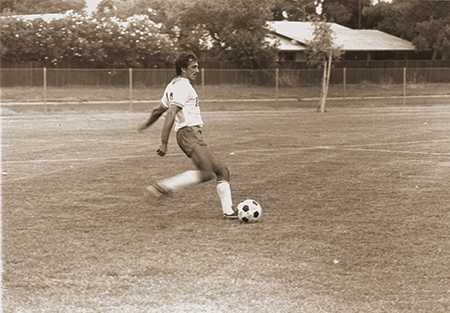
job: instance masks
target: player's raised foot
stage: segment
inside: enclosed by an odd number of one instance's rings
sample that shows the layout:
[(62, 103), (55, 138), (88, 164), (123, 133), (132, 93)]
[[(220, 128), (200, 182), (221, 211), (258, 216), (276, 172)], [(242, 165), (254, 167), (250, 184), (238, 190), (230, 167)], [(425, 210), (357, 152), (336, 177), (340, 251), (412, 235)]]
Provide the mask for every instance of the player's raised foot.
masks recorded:
[(162, 187), (158, 184), (157, 183), (153, 183), (145, 188), (145, 195), (147, 199), (152, 200), (150, 199), (157, 200), (158, 200), (165, 197), (170, 195), (171, 193), (167, 190)]
[(233, 211), (232, 213), (223, 213), (224, 220), (225, 219), (236, 219), (238, 218), (238, 214), (237, 211)]

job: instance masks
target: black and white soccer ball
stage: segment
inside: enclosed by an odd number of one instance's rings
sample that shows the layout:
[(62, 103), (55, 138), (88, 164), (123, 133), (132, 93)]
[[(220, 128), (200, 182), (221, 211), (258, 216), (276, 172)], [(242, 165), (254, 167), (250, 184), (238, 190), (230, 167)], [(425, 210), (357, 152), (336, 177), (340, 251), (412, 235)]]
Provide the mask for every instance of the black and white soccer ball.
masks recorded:
[(252, 199), (248, 199), (239, 203), (237, 207), (238, 217), (239, 220), (244, 223), (254, 223), (260, 220), (261, 219), (263, 210), (260, 204), (256, 201)]

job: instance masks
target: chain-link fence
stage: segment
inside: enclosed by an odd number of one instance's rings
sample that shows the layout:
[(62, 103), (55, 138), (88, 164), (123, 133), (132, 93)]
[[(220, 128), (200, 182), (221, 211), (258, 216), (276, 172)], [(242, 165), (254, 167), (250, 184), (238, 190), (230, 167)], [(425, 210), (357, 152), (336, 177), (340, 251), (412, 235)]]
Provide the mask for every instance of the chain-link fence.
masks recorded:
[[(162, 90), (174, 75), (174, 69), (80, 69), (68, 68), (64, 69), (42, 68), (1, 68), (0, 73), (0, 85), (2, 89), (2, 103), (20, 102), (89, 101), (122, 101), (133, 102), (158, 100), (161, 96)], [(195, 85), (203, 101), (217, 101), (262, 99), (278, 101), (295, 101), (316, 98), (320, 96), (321, 89), (322, 69), (264, 69), (258, 70), (236, 69), (202, 69)], [(399, 97), (403, 99), (427, 95), (450, 96), (450, 68), (336, 68), (332, 70), (330, 84), (329, 97), (346, 99), (370, 97), (377, 98)]]

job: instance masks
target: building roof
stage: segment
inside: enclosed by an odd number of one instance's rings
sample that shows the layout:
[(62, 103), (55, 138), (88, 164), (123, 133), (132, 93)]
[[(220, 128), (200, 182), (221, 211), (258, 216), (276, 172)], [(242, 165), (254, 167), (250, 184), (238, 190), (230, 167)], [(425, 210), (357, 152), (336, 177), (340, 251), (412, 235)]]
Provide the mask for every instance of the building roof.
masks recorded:
[[(31, 21), (35, 20), (40, 19), (48, 23), (55, 20), (63, 19), (69, 17), (77, 17), (90, 18), (89, 16), (80, 14), (71, 10), (64, 13), (54, 13), (38, 14), (16, 15), (0, 16), (0, 18), (11, 18), (24, 21)], [(114, 17), (108, 20), (108, 22), (113, 22), (120, 26), (124, 27), (128, 27), (131, 22), (147, 22), (153, 26), (157, 28), (162, 28), (162, 23), (156, 23), (150, 19), (147, 15), (133, 15), (124, 20), (123, 19), (115, 18)]]
[[(331, 26), (336, 46), (345, 51), (411, 51), (415, 50), (414, 45), (410, 42), (401, 38), (376, 30), (367, 30), (353, 29), (334, 23), (327, 23)], [(269, 21), (268, 26), (271, 31), (276, 37), (280, 38), (280, 42), (278, 49), (282, 51), (294, 51), (292, 46), (290, 49), (284, 50), (286, 41), (288, 41), (292, 44), (297, 46), (297, 51), (304, 50), (307, 43), (313, 39), (314, 25), (310, 22), (274, 21)]]
[(306, 49), (306, 46), (301, 44), (297, 41), (283, 36), (279, 36), (275, 34), (270, 34), (265, 40), (270, 44), (276, 44), (278, 50), (283, 51), (302, 51)]
[(48, 22), (59, 19), (62, 19), (67, 16), (67, 12), (65, 13), (56, 13), (36, 14), (16, 15), (2, 16), (5, 18), (12, 18), (19, 19), (25, 21), (30, 21), (38, 19), (42, 19), (46, 22)]

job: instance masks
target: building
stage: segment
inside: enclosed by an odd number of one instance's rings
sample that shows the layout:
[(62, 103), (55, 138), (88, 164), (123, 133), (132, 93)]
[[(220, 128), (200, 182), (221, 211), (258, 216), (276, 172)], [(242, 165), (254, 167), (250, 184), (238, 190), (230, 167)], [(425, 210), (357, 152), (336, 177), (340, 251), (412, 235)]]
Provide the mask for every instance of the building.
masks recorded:
[(48, 23), (54, 20), (62, 19), (70, 15), (68, 15), (68, 14), (73, 11), (68, 11), (64, 13), (54, 13), (36, 14), (16, 15), (11, 15), (1, 16), (0, 18), (10, 18), (25, 21), (32, 21), (40, 19)]
[[(415, 48), (411, 42), (378, 30), (369, 30), (353, 29), (334, 23), (329, 23), (333, 32), (336, 46), (344, 51), (344, 60), (363, 60), (367, 61), (376, 60), (404, 60), (414, 56)], [(267, 23), (271, 33), (271, 41), (277, 43), (277, 47), (279, 51), (279, 60), (291, 62), (305, 62), (305, 50), (309, 41), (313, 39), (314, 25), (310, 22), (276, 21), (271, 21)]]

